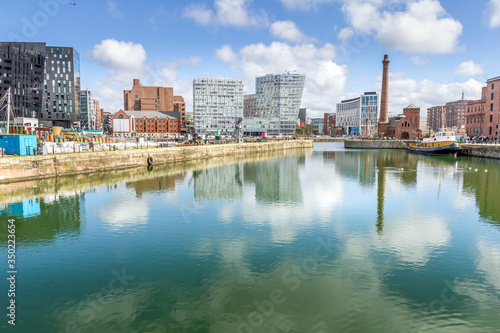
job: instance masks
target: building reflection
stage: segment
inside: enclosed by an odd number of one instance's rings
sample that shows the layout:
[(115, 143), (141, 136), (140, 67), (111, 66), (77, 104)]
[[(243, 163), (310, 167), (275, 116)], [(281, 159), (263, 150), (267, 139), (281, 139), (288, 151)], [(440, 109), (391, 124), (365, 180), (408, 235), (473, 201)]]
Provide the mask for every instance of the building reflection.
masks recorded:
[(290, 203), (302, 203), (302, 191), (299, 178), (299, 165), (305, 163), (305, 157), (287, 157), (276, 160), (273, 160), (266, 163), (247, 163), (245, 166), (245, 183), (255, 183), (255, 195), (257, 202), (270, 204), (279, 202)]
[(174, 192), (176, 187), (176, 182), (184, 180), (186, 172), (181, 172), (176, 174), (170, 175), (161, 176), (154, 178), (147, 179), (135, 181), (131, 183), (126, 183), (126, 188), (133, 188), (135, 191), (138, 199), (142, 198), (143, 194), (148, 192), (157, 191)]
[(193, 171), (194, 187), (194, 196), (195, 200), (226, 199), (241, 199), (243, 196), (243, 185), (244, 181), (243, 176), (243, 163), (235, 163), (235, 164), (212, 168), (205, 169), (200, 171)]
[(496, 160), (486, 160), (468, 159), (459, 165), (464, 169), (463, 178), (463, 187), (466, 192), (473, 193), (479, 210), (479, 215), (486, 221), (500, 227), (500, 207), (499, 203), (500, 193), (500, 169), (500, 162)]
[(244, 185), (253, 184), (255, 188), (255, 197), (258, 202), (271, 204), (280, 202), (291, 203), (298, 203), (302, 202), (302, 192), (299, 177), (299, 165), (305, 163), (305, 157), (301, 156), (291, 156), (268, 160), (266, 163), (252, 161), (244, 163), (243, 162), (214, 168), (205, 169), (201, 171), (193, 171), (194, 187), (194, 194), (195, 200), (204, 200), (221, 199), (226, 200), (239, 199), (243, 198)]
[(85, 221), (85, 201), (83, 192), (74, 192), (72, 193), (60, 194), (38, 198), (26, 199), (20, 202), (8, 204), (0, 211), (0, 215), (3, 221), (10, 219), (16, 219), (16, 241), (30, 243), (51, 240), (63, 235), (78, 235), (80, 232), (82, 221)]

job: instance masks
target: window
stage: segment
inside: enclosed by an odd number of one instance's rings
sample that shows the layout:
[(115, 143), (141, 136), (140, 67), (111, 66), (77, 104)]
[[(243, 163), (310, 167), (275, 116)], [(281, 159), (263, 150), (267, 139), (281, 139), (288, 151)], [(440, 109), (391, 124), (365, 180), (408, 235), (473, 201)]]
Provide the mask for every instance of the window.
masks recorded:
[(495, 99), (494, 98), (494, 93), (491, 93), (491, 100)]
[(490, 122), (494, 121), (493, 120), (493, 115), (490, 115)]
[(490, 108), (491, 113), (493, 110), (493, 103), (491, 103)]

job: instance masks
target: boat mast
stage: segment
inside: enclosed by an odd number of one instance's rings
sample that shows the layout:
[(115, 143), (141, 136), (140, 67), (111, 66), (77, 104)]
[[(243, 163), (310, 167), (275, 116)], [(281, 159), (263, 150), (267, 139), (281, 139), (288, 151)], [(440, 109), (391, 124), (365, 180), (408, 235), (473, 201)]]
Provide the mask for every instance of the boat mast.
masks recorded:
[(441, 124), (442, 126), (441, 131), (446, 131), (446, 123), (444, 113), (444, 108), (442, 105), (441, 112), (441, 122), (442, 120)]
[(11, 89), (10, 86), (7, 92), (7, 122), (6, 127), (7, 135), (9, 134), (10, 124), (11, 103)]

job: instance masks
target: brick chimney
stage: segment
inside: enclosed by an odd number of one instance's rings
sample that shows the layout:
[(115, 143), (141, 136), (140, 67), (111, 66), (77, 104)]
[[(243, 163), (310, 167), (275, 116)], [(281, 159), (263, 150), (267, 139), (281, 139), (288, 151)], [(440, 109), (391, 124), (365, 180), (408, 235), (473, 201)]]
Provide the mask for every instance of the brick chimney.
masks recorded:
[(133, 79), (133, 86), (140, 86), (140, 80), (138, 79)]
[(389, 77), (389, 63), (390, 63), (388, 55), (384, 55), (384, 60), (382, 61), (383, 65), (383, 75), (382, 79), (381, 98), (380, 116), (379, 123), (388, 123), (389, 119), (388, 112), (388, 99)]

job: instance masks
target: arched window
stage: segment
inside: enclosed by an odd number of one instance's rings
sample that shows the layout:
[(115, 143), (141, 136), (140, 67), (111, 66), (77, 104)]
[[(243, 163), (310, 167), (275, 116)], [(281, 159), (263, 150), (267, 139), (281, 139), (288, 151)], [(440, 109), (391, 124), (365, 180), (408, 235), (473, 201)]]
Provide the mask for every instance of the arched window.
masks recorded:
[(119, 114), (118, 117), (118, 119), (124, 119), (124, 115), (123, 114)]

